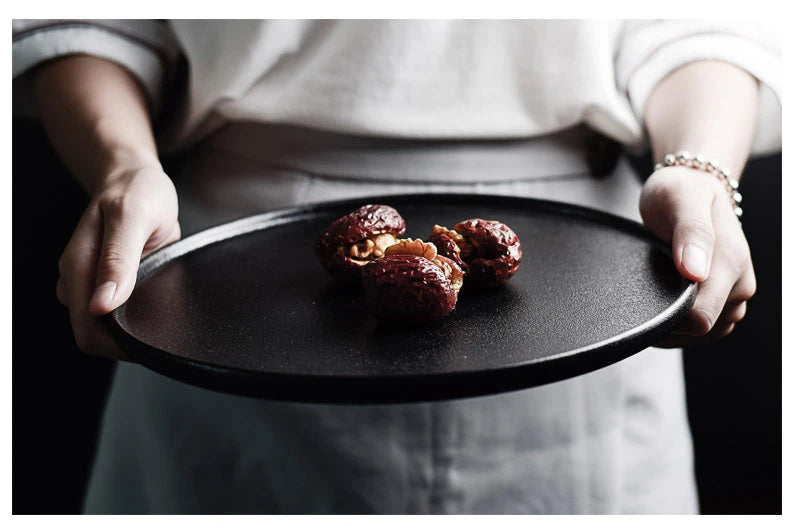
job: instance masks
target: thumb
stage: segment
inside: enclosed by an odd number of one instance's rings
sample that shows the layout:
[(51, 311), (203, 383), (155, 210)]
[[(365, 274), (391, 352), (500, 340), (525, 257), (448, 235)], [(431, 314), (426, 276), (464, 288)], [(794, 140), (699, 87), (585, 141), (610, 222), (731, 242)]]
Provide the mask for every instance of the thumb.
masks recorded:
[(141, 221), (131, 214), (104, 214), (103, 240), (97, 265), (96, 287), (89, 304), (89, 311), (96, 315), (103, 315), (113, 310), (126, 301), (131, 294), (136, 281), (136, 276), (144, 245), (149, 237)]
[(679, 272), (688, 279), (701, 282), (708, 278), (712, 259), (715, 240), (715, 234), (711, 214), (711, 210), (714, 198), (713, 194), (698, 191), (692, 194), (687, 194), (675, 204), (673, 220), (672, 247), (674, 262)]

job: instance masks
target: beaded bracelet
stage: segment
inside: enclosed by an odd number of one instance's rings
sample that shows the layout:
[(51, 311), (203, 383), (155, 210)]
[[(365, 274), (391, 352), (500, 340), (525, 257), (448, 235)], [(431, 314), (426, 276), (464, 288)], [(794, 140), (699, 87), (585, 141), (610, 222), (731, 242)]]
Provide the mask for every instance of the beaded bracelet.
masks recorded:
[(663, 161), (655, 165), (654, 170), (658, 170), (665, 167), (679, 165), (708, 172), (712, 174), (725, 183), (731, 198), (733, 210), (737, 218), (741, 218), (743, 211), (741, 207), (742, 195), (738, 190), (739, 182), (731, 176), (730, 171), (726, 168), (721, 168), (718, 161), (713, 159), (706, 161), (704, 157), (699, 154), (692, 156), (687, 151), (682, 151), (674, 154), (665, 154)]

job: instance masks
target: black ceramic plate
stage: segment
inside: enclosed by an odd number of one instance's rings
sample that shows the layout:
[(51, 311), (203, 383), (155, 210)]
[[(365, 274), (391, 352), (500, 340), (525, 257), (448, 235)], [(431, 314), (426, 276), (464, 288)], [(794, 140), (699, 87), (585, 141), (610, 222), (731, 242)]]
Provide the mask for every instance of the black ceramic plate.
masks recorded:
[[(251, 217), (196, 234), (160, 250), (142, 262), (134, 292), (127, 302), (107, 317), (120, 346), (142, 365), (178, 380), (213, 389), (272, 399), (329, 403), (379, 403), (446, 399), (517, 390), (571, 377), (614, 363), (655, 343), (673, 329), (691, 306), (696, 288), (675, 271), (669, 250), (637, 223), (580, 207), (533, 199), (473, 195), (429, 194), (405, 196), (384, 196), (282, 210)], [(317, 237), (331, 221), (368, 202), (390, 204), (399, 210), (408, 223), (407, 236), (426, 238), (433, 224), (451, 225), (472, 217), (501, 220), (511, 226), (522, 240), (523, 260), (519, 270), (505, 288), (488, 293), (461, 294), (455, 311), (442, 322), (427, 327), (382, 327), (367, 313), (359, 287), (343, 287), (332, 280), (321, 267), (312, 249)]]

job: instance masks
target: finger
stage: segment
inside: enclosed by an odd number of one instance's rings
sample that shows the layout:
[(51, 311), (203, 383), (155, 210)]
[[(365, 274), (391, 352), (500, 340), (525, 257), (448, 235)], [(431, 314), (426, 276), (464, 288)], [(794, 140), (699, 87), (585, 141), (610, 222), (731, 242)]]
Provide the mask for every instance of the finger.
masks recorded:
[(71, 311), (86, 311), (94, 286), (96, 265), (100, 236), (101, 213), (97, 207), (90, 206), (81, 218), (58, 263), (59, 273), (59, 284), (57, 284), (57, 296)]
[(132, 361), (121, 349), (113, 339), (104, 326), (101, 319), (93, 316), (84, 311), (80, 313), (70, 313), (70, 320), (73, 327), (73, 332), (76, 344), (82, 352), (93, 355), (124, 361)]
[(181, 235), (181, 230), (178, 222), (176, 221), (168, 234), (163, 239), (156, 233), (148, 240), (143, 249), (142, 258), (147, 256), (164, 246), (180, 239)]
[(115, 344), (99, 319), (89, 313), (88, 306), (94, 288), (96, 267), (101, 239), (100, 231), (102, 214), (97, 206), (90, 206), (81, 218), (59, 261), (60, 274), (56, 289), (58, 299), (69, 308), (70, 321), (77, 346), (84, 352), (121, 360), (130, 360)]
[(721, 256), (736, 275), (736, 280), (727, 300), (732, 303), (744, 302), (752, 298), (756, 291), (756, 279), (749, 248), (739, 221), (732, 211), (730, 204), (726, 201), (721, 200), (716, 203), (712, 212), (715, 225), (718, 225), (717, 234), (719, 245), (726, 247), (722, 252)]
[(99, 338), (92, 333), (97, 332), (96, 319), (88, 311), (88, 305), (94, 288), (96, 265), (100, 243), (101, 213), (98, 207), (90, 205), (79, 222), (59, 262), (60, 274), (56, 289), (57, 298), (68, 307), (70, 320), (76, 344), (83, 351), (101, 355), (100, 346), (93, 342)]
[(698, 285), (698, 291), (696, 299), (688, 315), (675, 331), (680, 333), (699, 336), (707, 334), (713, 329), (725, 306), (735, 279), (730, 270), (723, 262), (712, 264), (711, 276), (704, 282)]
[(665, 348), (689, 347), (697, 345), (710, 343), (728, 335), (735, 329), (735, 323), (721, 322), (713, 330), (706, 334), (701, 336), (691, 335), (686, 334), (672, 333), (667, 337), (654, 345), (654, 347)]
[(750, 263), (743, 276), (737, 281), (732, 290), (730, 296), (730, 301), (744, 302), (752, 298), (755, 294), (757, 287), (755, 275), (752, 263)]
[(676, 201), (674, 208), (672, 243), (673, 256), (676, 267), (683, 276), (691, 280), (701, 282), (706, 280), (709, 275), (713, 258), (715, 238), (715, 232), (711, 213), (714, 197), (712, 193), (699, 191), (694, 193), (685, 194), (681, 200)]
[(727, 195), (717, 195), (710, 210), (715, 231), (716, 240), (718, 247), (712, 262), (709, 278), (699, 285), (697, 298), (684, 327), (678, 331), (699, 335), (710, 332), (726, 305), (742, 301), (755, 291), (755, 279), (748, 247), (738, 219), (733, 212)]
[(172, 230), (165, 243), (171, 243), (176, 241), (180, 239), (182, 234), (181, 227), (180, 229), (180, 224), (176, 221)]
[[(713, 328), (707, 334), (717, 334), (720, 332), (720, 328), (723, 327), (740, 322), (744, 318), (746, 311), (746, 302), (736, 302), (732, 303), (729, 303), (725, 306)], [(680, 336), (699, 336), (695, 333), (682, 331), (682, 327), (678, 326), (672, 334)]]
[(136, 280), (136, 274), (145, 243), (149, 237), (145, 223), (133, 213), (116, 211), (108, 211), (103, 214), (103, 239), (97, 267), (96, 287), (89, 304), (89, 311), (96, 315), (103, 315), (113, 310), (127, 300), (131, 293)]
[(66, 300), (66, 292), (64, 283), (63, 278), (59, 276), (56, 287), (56, 296), (59, 302), (63, 304), (63, 305), (67, 305)]
[(731, 323), (737, 323), (743, 320), (745, 316), (747, 308), (747, 304), (746, 301), (741, 301), (737, 302), (728, 302), (719, 319)]

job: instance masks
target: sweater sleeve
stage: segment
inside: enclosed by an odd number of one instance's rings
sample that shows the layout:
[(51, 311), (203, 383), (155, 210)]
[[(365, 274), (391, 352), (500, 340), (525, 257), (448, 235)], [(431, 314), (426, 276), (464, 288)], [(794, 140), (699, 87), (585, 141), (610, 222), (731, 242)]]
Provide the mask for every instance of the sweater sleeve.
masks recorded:
[(627, 95), (636, 118), (642, 123), (644, 111), (649, 95), (661, 79), (677, 68), (693, 61), (712, 59), (725, 61), (746, 70), (759, 81), (759, 112), (752, 153), (761, 154), (780, 151), (782, 138), (781, 117), (781, 46), (779, 28), (764, 23), (733, 21), (670, 20), (666, 21), (628, 20), (624, 22), (618, 40), (615, 58), (616, 81), (620, 89)]
[(180, 55), (180, 48), (168, 24), (164, 21), (150, 20), (14, 20), (12, 24), (12, 66), (15, 96), (15, 114), (32, 114), (28, 73), (37, 65), (56, 58), (74, 54), (87, 54), (113, 61), (128, 70), (138, 81), (145, 90), (152, 114), (156, 114), (162, 102), (164, 91)]

